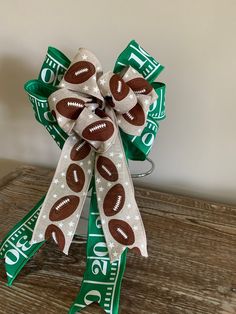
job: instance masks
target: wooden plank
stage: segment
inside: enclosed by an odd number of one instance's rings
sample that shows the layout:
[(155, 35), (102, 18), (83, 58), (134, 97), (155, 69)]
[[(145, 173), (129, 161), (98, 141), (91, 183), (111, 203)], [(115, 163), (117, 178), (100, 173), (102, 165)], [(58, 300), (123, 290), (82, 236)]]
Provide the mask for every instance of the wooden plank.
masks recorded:
[[(149, 255), (148, 259), (137, 256), (132, 253), (128, 255), (127, 267), (122, 286), (120, 309), (121, 314), (143, 313), (174, 314), (216, 314), (236, 314), (236, 207), (172, 194), (158, 192), (140, 188), (136, 188), (136, 197), (141, 210), (148, 237)], [(85, 244), (73, 244), (68, 257), (60, 253), (51, 242), (43, 248), (26, 266), (16, 281), (13, 287), (7, 287), (3, 266), (0, 269), (0, 313), (14, 314), (43, 313), (41, 314), (67, 313), (69, 307), (75, 298), (79, 290), (85, 266)], [(0, 240), (6, 232), (20, 219), (26, 214), (48, 189), (53, 173), (50, 169), (26, 166), (20, 168), (3, 179), (0, 183)], [(86, 309), (81, 313), (104, 313), (100, 308), (93, 306)]]

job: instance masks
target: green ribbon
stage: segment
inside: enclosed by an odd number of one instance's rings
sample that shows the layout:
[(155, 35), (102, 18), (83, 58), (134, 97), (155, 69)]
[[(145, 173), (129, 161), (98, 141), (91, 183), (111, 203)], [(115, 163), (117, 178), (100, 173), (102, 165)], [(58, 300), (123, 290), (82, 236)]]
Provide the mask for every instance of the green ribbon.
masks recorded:
[[(95, 194), (94, 183), (92, 185), (92, 198), (90, 207), (88, 233), (87, 248), (87, 258), (86, 269), (80, 291), (75, 302), (70, 309), (70, 313), (76, 313), (91, 303), (96, 302), (108, 313), (118, 314), (120, 291), (121, 283), (126, 263), (126, 249), (118, 261), (110, 264), (106, 244), (100, 222)], [(121, 53), (116, 62), (114, 72), (119, 72), (125, 66), (130, 65), (138, 71), (151, 83), (159, 97), (150, 107), (148, 114), (147, 124), (140, 136), (130, 136), (121, 131), (122, 139), (127, 159), (136, 160), (144, 160), (150, 151), (159, 127), (158, 121), (165, 118), (165, 86), (163, 83), (153, 82), (163, 69), (163, 67), (133, 40), (128, 45), (126, 49)], [(70, 60), (65, 55), (55, 48), (49, 47), (37, 80), (31, 80), (25, 84), (25, 89), (28, 94), (34, 110), (36, 119), (44, 126), (57, 144), (62, 149), (64, 143), (68, 136), (59, 126), (50, 111), (47, 99), (50, 94), (56, 90), (60, 81), (70, 64)], [(5, 265), (8, 281), (8, 285), (11, 285), (24, 266), (30, 259), (40, 248), (45, 242), (31, 245), (30, 241), (45, 195), (28, 214), (15, 226), (9, 232), (0, 245), (0, 258), (5, 258)]]
[(125, 270), (127, 249), (122, 254), (118, 261), (111, 263), (110, 264), (108, 251), (103, 232), (97, 205), (95, 186), (93, 182), (93, 190), (90, 208), (89, 217), (88, 233), (87, 252), (86, 271), (85, 271), (80, 291), (74, 303), (71, 307), (69, 313), (74, 314), (81, 311), (85, 307), (96, 301), (107, 313), (118, 313), (120, 293), (120, 289), (123, 276)]

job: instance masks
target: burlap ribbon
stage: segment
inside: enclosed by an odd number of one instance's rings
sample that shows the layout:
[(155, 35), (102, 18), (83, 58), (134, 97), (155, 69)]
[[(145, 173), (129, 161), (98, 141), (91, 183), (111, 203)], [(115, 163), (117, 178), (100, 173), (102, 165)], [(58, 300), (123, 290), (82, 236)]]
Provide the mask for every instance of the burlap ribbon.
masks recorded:
[(111, 262), (118, 259), (126, 247), (133, 249), (142, 255), (147, 257), (147, 248), (146, 235), (141, 216), (134, 197), (134, 189), (119, 132), (119, 128), (129, 135), (136, 136), (141, 134), (146, 124), (146, 119), (149, 107), (157, 98), (157, 94), (151, 85), (135, 70), (131, 66), (124, 68), (118, 75), (111, 72), (103, 74), (101, 65), (97, 58), (89, 51), (85, 49), (80, 49), (69, 67), (59, 85), (59, 89), (52, 93), (47, 99), (59, 125), (69, 136), (65, 143), (53, 180), (41, 209), (34, 231), (31, 242), (38, 243), (52, 236), (62, 251), (67, 254), (75, 232), (84, 204), (93, 173), (95, 177), (97, 200), (104, 234), (108, 249)]

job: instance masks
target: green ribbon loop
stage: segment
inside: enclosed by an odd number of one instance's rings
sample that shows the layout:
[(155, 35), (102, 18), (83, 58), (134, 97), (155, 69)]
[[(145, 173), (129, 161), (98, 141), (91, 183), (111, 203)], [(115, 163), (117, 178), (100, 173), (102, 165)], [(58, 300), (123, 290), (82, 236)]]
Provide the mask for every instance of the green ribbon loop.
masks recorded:
[[(94, 183), (92, 183), (93, 190), (89, 218), (87, 249), (87, 257), (86, 270), (80, 291), (74, 303), (70, 309), (70, 313), (76, 313), (91, 303), (96, 302), (108, 313), (117, 314), (119, 306), (120, 290), (123, 275), (126, 263), (126, 250), (124, 251), (119, 260), (111, 264), (107, 252), (107, 248), (102, 229), (99, 221), (99, 217), (94, 187)], [(164, 67), (161, 65), (133, 40), (119, 56), (116, 62), (114, 72), (118, 72), (122, 70), (124, 66), (130, 65), (142, 74), (147, 81), (151, 83), (158, 95), (158, 99), (150, 106), (148, 114), (147, 124), (140, 136), (130, 136), (121, 131), (122, 139), (127, 159), (138, 160), (144, 160), (150, 151), (159, 127), (158, 121), (165, 118), (165, 86), (163, 83), (153, 82)], [(35, 115), (36, 120), (44, 126), (57, 144), (61, 150), (68, 136), (59, 126), (51, 113), (47, 99), (50, 94), (56, 90), (60, 81), (70, 64), (70, 60), (61, 52), (55, 48), (49, 47), (37, 80), (31, 80), (25, 84), (25, 89), (29, 96)], [(11, 285), (24, 266), (36, 253), (45, 242), (31, 245), (30, 242), (36, 221), (38, 217), (45, 195), (28, 214), (15, 226), (9, 232), (0, 245), (0, 258), (5, 258), (5, 265), (8, 281), (8, 285)]]

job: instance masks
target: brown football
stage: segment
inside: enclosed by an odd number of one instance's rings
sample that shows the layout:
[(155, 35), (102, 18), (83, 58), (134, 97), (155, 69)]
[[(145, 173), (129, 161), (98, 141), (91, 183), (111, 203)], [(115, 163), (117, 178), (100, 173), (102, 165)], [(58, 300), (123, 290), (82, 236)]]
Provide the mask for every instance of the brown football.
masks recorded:
[(67, 71), (64, 76), (65, 81), (66, 81), (73, 84), (79, 84), (83, 83), (93, 76), (96, 72), (95, 66), (91, 63), (87, 61), (81, 61), (74, 63)]
[(110, 232), (114, 239), (118, 242), (122, 244), (127, 246), (132, 245), (135, 241), (135, 236), (133, 231), (130, 225), (126, 222), (122, 220), (115, 219), (111, 219), (108, 224)]
[(124, 205), (125, 199), (125, 191), (122, 185), (120, 184), (116, 184), (108, 191), (104, 199), (103, 206), (104, 212), (106, 216), (113, 216), (120, 212), (122, 209)]
[(136, 78), (131, 80), (125, 83), (136, 93), (134, 94), (144, 94), (146, 95), (150, 93), (151, 92), (153, 88), (145, 79), (140, 77), (141, 78)]
[(91, 148), (87, 141), (80, 141), (74, 145), (72, 149), (70, 154), (70, 158), (74, 161), (79, 161), (85, 159), (89, 154), (91, 150)]
[(84, 185), (85, 181), (85, 175), (83, 169), (78, 165), (74, 163), (72, 163), (68, 168), (66, 174), (66, 178), (67, 184), (72, 191), (77, 192), (77, 193), (81, 191)]
[(113, 182), (118, 180), (118, 172), (116, 167), (114, 163), (108, 158), (103, 156), (99, 156), (97, 160), (97, 169), (101, 176), (106, 180), (111, 181)]
[(79, 204), (80, 198), (77, 196), (72, 195), (68, 195), (59, 199), (52, 207), (49, 214), (49, 219), (52, 221), (58, 221), (63, 220), (67, 218), (73, 214), (77, 208)]
[(50, 239), (51, 236), (57, 244), (61, 251), (65, 250), (64, 249), (65, 243), (65, 238), (63, 233), (60, 228), (55, 225), (52, 224), (48, 226), (45, 232), (45, 237), (47, 240)]
[(63, 116), (70, 119), (75, 120), (76, 120), (84, 108), (84, 106), (85, 102), (83, 100), (76, 98), (64, 98), (57, 103), (56, 106), (57, 111)]
[(105, 120), (101, 120), (90, 124), (83, 130), (82, 135), (85, 139), (93, 141), (105, 141), (109, 139), (113, 134), (114, 132), (114, 127), (112, 122)]
[(143, 110), (140, 104), (138, 102), (131, 110), (124, 114), (123, 115), (124, 119), (131, 124), (137, 126), (142, 126), (145, 122), (145, 115)]
[(116, 99), (114, 100), (120, 101), (126, 97), (129, 93), (129, 87), (119, 75), (115, 74), (111, 77), (111, 78), (109, 83), (111, 92), (113, 97)]

